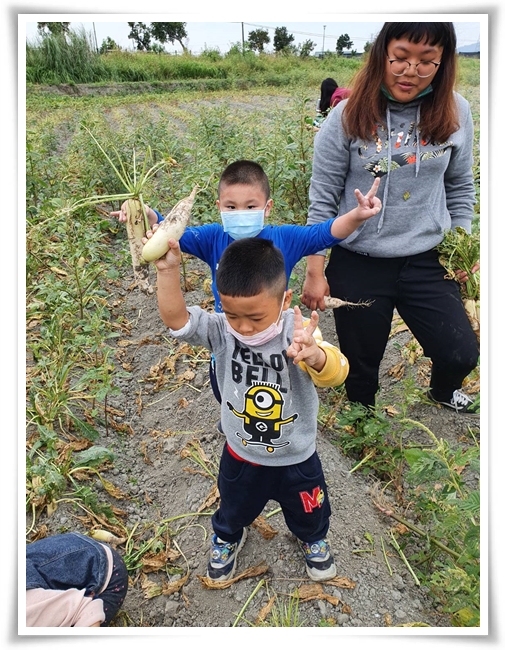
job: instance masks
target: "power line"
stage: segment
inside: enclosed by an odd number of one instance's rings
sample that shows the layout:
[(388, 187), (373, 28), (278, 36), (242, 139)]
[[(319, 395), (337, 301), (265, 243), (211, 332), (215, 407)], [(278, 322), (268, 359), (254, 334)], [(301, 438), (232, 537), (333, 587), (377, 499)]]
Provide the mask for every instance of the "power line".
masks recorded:
[[(290, 30), (290, 33), (300, 35), (326, 39), (328, 38), (337, 40), (341, 37), (325, 33), (318, 33)], [(474, 38), (464, 37), (467, 36), (461, 33), (458, 36), (457, 42), (459, 47), (469, 44), (473, 44), (480, 41), (480, 37)], [(356, 36), (349, 36), (350, 40), (352, 41), (372, 42), (374, 38), (373, 33), (370, 37)], [(249, 23), (242, 23), (245, 25), (258, 28), (275, 31), (276, 27)]]
[[(319, 33), (305, 32), (301, 31), (289, 30), (291, 34), (296, 34), (301, 35), (310, 36), (318, 38), (322, 38), (323, 34)], [(254, 27), (269, 30), (274, 30), (277, 28), (268, 26), (256, 24), (248, 23), (243, 24), (252, 27)], [(358, 36), (350, 36), (351, 40), (359, 40), (364, 41), (369, 40), (364, 37)], [(325, 34), (325, 39), (328, 38), (338, 39), (340, 36)]]

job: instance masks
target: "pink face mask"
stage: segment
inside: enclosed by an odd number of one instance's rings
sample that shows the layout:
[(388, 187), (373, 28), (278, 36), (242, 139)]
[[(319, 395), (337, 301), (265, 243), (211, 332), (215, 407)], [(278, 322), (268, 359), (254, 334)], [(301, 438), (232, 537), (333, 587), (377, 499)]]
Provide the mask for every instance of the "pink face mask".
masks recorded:
[(226, 325), (227, 331), (231, 334), (238, 340), (248, 346), (255, 347), (265, 344), (282, 332), (283, 326), (283, 322), (282, 314), (286, 292), (284, 292), (280, 311), (277, 320), (264, 330), (252, 335), (243, 335), (238, 332), (226, 321)]

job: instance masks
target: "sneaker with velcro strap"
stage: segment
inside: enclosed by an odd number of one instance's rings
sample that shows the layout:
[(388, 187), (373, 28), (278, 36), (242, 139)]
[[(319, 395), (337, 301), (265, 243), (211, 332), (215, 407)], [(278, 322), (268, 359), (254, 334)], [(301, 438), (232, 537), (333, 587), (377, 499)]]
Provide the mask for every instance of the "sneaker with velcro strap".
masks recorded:
[(309, 577), (315, 581), (322, 581), (330, 579), (336, 576), (336, 568), (330, 545), (326, 538), (318, 541), (310, 543), (299, 541), (303, 552), (306, 564), (306, 570)]
[(427, 396), (433, 402), (451, 409), (458, 413), (472, 412), (471, 408), (475, 401), (469, 396), (459, 390), (455, 390), (449, 401), (437, 400), (432, 396), (431, 391), (428, 391)]
[(219, 582), (232, 579), (235, 571), (238, 553), (244, 545), (247, 535), (246, 529), (244, 527), (241, 539), (238, 542), (232, 543), (224, 541), (215, 534), (212, 537), (211, 541), (210, 556), (207, 567), (207, 577), (212, 580)]

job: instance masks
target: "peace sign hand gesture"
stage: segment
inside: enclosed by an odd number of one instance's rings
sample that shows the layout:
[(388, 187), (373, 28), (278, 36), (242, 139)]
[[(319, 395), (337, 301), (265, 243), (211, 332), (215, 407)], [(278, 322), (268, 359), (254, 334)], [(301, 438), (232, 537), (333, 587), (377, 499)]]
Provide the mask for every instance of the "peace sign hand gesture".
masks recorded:
[(331, 233), (334, 238), (344, 239), (354, 232), (358, 228), (368, 219), (376, 215), (382, 208), (382, 201), (376, 196), (380, 183), (380, 179), (378, 176), (374, 181), (370, 189), (364, 196), (358, 188), (354, 190), (355, 195), (358, 202), (358, 206), (343, 214), (334, 219), (331, 228)]
[(312, 311), (310, 321), (305, 328), (303, 324), (303, 318), (299, 306), (294, 306), (294, 327), (292, 343), (287, 350), (287, 356), (293, 358), (293, 363), (297, 364), (301, 361), (304, 361), (306, 365), (313, 368), (319, 372), (324, 366), (326, 362), (326, 353), (318, 346), (313, 334), (318, 325), (319, 317), (317, 311)]
[(381, 210), (382, 206), (381, 200), (376, 195), (378, 189), (380, 184), (380, 179), (378, 176), (374, 181), (370, 190), (364, 196), (359, 189), (355, 189), (354, 192), (358, 202), (358, 207), (354, 209), (357, 211), (356, 218), (363, 221), (377, 214)]

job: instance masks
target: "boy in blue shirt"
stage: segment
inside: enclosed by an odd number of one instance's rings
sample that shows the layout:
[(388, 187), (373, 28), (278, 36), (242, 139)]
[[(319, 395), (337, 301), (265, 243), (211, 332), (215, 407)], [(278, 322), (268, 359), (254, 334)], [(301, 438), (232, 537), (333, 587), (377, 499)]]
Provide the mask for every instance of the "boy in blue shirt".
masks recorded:
[[(199, 258), (210, 266), (212, 278), (212, 289), (215, 300), (215, 311), (221, 313), (222, 309), (215, 279), (217, 267), (222, 254), (232, 241), (245, 237), (255, 237), (271, 240), (283, 253), (286, 275), (288, 283), (293, 267), (304, 257), (334, 246), (351, 234), (368, 219), (380, 211), (380, 201), (375, 197), (380, 181), (379, 177), (375, 180), (369, 192), (364, 196), (360, 193), (356, 195), (362, 206), (367, 207), (368, 211), (356, 216), (355, 209), (326, 223), (312, 226), (300, 225), (265, 225), (264, 220), (269, 216), (274, 203), (270, 196), (270, 187), (267, 175), (257, 162), (246, 160), (237, 160), (226, 167), (219, 180), (216, 204), (220, 212), (221, 222), (188, 227), (179, 241), (181, 251)], [(164, 216), (146, 205), (147, 218), (151, 227), (162, 221)], [(122, 222), (126, 221), (126, 201), (119, 211), (110, 212)]]
[[(351, 234), (368, 219), (380, 211), (382, 202), (375, 196), (381, 179), (376, 178), (369, 192), (365, 195), (356, 190), (358, 207), (332, 220), (311, 226), (289, 225), (264, 225), (264, 219), (269, 216), (274, 203), (270, 196), (270, 187), (267, 175), (257, 162), (246, 160), (237, 160), (226, 167), (219, 180), (216, 204), (220, 212), (221, 222), (187, 227), (179, 241), (180, 250), (201, 259), (209, 265), (212, 278), (212, 289), (215, 300), (215, 312), (222, 312), (222, 306), (216, 284), (216, 273), (221, 256), (229, 244), (244, 237), (254, 237), (270, 240), (283, 253), (287, 282), (295, 265), (304, 257), (334, 246)], [(163, 218), (159, 212), (147, 206), (146, 210), (149, 223), (154, 231)], [(221, 400), (215, 379), (214, 360), (212, 355), (210, 367), (210, 379), (213, 392), (217, 400)], [(122, 222), (126, 221), (126, 201), (120, 211), (110, 212)], [(147, 237), (152, 236), (152, 231), (148, 231)]]

